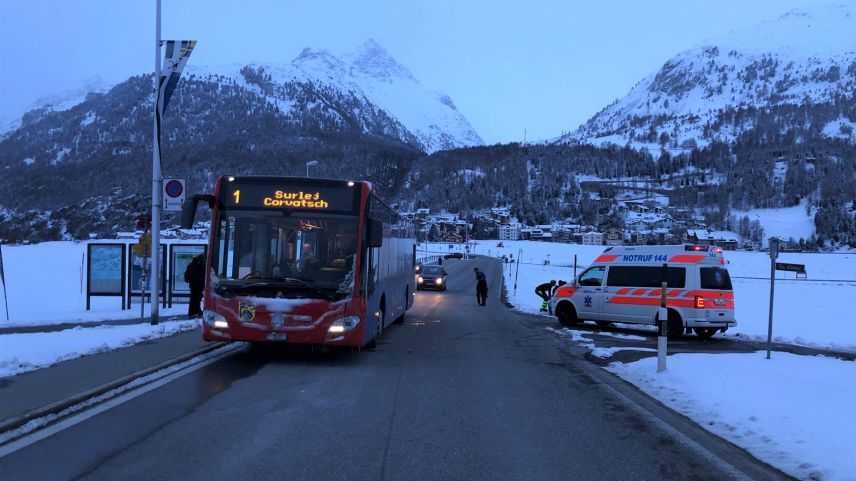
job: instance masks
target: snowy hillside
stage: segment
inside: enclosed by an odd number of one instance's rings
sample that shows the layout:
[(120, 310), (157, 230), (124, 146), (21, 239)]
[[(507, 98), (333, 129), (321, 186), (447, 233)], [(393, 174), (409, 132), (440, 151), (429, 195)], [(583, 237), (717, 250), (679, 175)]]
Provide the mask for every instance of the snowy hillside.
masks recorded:
[(819, 131), (827, 138), (838, 138), (851, 142), (856, 141), (856, 119), (852, 115), (852, 96), (856, 81), (856, 7), (850, 5), (818, 7), (791, 11), (775, 20), (762, 23), (746, 31), (734, 32), (706, 41), (677, 55), (665, 63), (659, 71), (641, 80), (628, 95), (605, 108), (563, 140), (599, 144), (608, 142), (660, 149), (661, 145), (673, 148), (703, 147), (714, 141), (733, 142), (742, 132), (763, 127), (756, 110), (783, 108), (786, 117), (792, 107), (812, 107), (812, 111), (786, 119), (763, 119), (775, 123), (776, 133), (792, 129), (796, 132), (793, 141), (799, 143), (802, 130)]
[(325, 50), (306, 48), (288, 64), (254, 63), (246, 65), (214, 66), (188, 66), (188, 73), (202, 80), (216, 79), (221, 82), (234, 82), (264, 96), (285, 115), (301, 114), (292, 110), (302, 106), (295, 101), (294, 85), (311, 86), (315, 89), (327, 89), (338, 94), (355, 98), (360, 102), (352, 114), (359, 119), (366, 119), (365, 114), (376, 115), (380, 113), (391, 118), (387, 135), (409, 142), (411, 135), (421, 149), (427, 152), (484, 144), (482, 140), (448, 96), (426, 89), (409, 71), (373, 40), (368, 40), (355, 51), (339, 57)]

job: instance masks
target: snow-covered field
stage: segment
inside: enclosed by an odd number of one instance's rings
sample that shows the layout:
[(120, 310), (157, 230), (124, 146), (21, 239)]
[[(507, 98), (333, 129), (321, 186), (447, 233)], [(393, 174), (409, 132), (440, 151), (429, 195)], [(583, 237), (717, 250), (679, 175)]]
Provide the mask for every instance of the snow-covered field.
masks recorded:
[(800, 356), (776, 351), (770, 360), (766, 360), (764, 351), (750, 354), (676, 354), (669, 357), (667, 371), (656, 374), (656, 357), (650, 357), (629, 364), (611, 363), (608, 369), (636, 385), (671, 408), (689, 417), (711, 432), (745, 448), (755, 456), (800, 479), (827, 480), (856, 480), (856, 463), (852, 460), (856, 449), (856, 425), (852, 413), (856, 400), (856, 363), (823, 357)]
[[(856, 350), (856, 316), (849, 301), (856, 298), (856, 253), (781, 253), (778, 262), (806, 264), (808, 280), (796, 280), (793, 273), (777, 273), (774, 313), (774, 337), (776, 341), (851, 350)], [(525, 312), (538, 313), (541, 301), (533, 294), (536, 285), (553, 279), (571, 281), (573, 277), (573, 263), (576, 254), (579, 267), (577, 274), (604, 250), (605, 246), (590, 246), (532, 241), (503, 241), (504, 248), (495, 247), (499, 241), (477, 241), (471, 253), (483, 255), (511, 255), (522, 258), (518, 273), (516, 264), (507, 264), (504, 269), (506, 286), (510, 302), (518, 309)], [(725, 334), (766, 340), (768, 316), (770, 260), (764, 252), (726, 251), (725, 256), (735, 289), (737, 326)], [(445, 253), (450, 252), (447, 244), (422, 244), (419, 249)], [(451, 251), (463, 251), (463, 245), (454, 244)], [(544, 261), (549, 259), (550, 265), (545, 267)]]
[(754, 209), (746, 211), (732, 211), (732, 214), (738, 218), (748, 216), (750, 220), (758, 220), (764, 229), (764, 239), (774, 236), (780, 237), (786, 240), (792, 237), (797, 241), (801, 238), (808, 239), (815, 232), (814, 221), (814, 209), (809, 216), (806, 212), (806, 200), (802, 200), (799, 205), (786, 208), (764, 209)]
[(57, 332), (13, 334), (0, 335), (0, 378), (14, 375), (46, 367), (56, 363), (87, 355), (111, 350), (136, 344), (144, 341), (168, 336), (199, 327), (199, 322), (195, 320), (189, 321), (168, 321), (155, 326), (148, 324), (142, 324), (115, 326), (99, 326), (87, 328), (80, 327)]
[[(25, 246), (3, 246), (2, 251), (9, 310), (9, 321), (0, 317), (0, 327), (53, 324), (76, 321), (95, 322), (110, 319), (130, 319), (140, 316), (139, 298), (135, 298), (131, 310), (122, 310), (120, 297), (92, 297), (90, 312), (86, 310), (85, 262), (86, 244), (62, 241)], [(187, 304), (174, 304), (173, 308), (160, 310), (164, 316), (187, 314)]]

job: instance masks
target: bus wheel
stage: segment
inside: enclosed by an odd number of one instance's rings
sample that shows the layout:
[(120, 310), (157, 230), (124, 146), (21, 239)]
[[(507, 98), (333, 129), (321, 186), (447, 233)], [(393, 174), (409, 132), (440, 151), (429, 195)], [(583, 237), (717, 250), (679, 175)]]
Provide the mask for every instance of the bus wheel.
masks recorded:
[(367, 349), (375, 349), (377, 346), (377, 341), (381, 334), (383, 330), (383, 325), (385, 313), (385, 300), (382, 299), (379, 311), (378, 321), (376, 325), (375, 335), (373, 339), (367, 343), (364, 347)]
[(380, 303), (378, 321), (376, 327), (376, 333), (375, 337), (376, 339), (380, 337), (384, 329), (385, 325), (385, 298), (382, 298)]
[(556, 308), (556, 316), (561, 325), (568, 327), (578, 324), (580, 322), (574, 307), (570, 302), (565, 301), (560, 303)]
[(716, 328), (692, 328), (696, 335), (703, 339), (708, 339), (712, 337), (716, 333), (718, 329)]
[(608, 321), (595, 321), (596, 325), (602, 328), (610, 327), (612, 324), (612, 322)]
[(406, 311), (408, 306), (408, 303), (410, 298), (409, 287), (406, 290), (405, 295), (406, 293), (405, 302), (405, 312), (404, 312), (393, 322), (396, 324), (404, 324), (405, 320)]

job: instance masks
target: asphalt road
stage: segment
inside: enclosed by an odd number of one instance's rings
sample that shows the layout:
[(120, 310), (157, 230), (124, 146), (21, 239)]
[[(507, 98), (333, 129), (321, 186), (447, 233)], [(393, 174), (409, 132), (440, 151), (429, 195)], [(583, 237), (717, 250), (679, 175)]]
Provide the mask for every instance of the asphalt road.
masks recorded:
[[(13, 480), (88, 479), (244, 479), (443, 480), (500, 479), (695, 480), (728, 479), (730, 474), (662, 425), (669, 415), (650, 416), (630, 407), (617, 391), (633, 389), (590, 372), (596, 368), (537, 322), (509, 311), (500, 303), (500, 265), (494, 261), (480, 259), (447, 262), (448, 292), (421, 292), (404, 325), (389, 326), (374, 351), (321, 353), (289, 349), (243, 350), (0, 459), (0, 478)], [(485, 269), (491, 286), (487, 307), (476, 305), (472, 267)], [(689, 433), (698, 445), (718, 444), (697, 433)], [(733, 462), (765, 471), (737, 454)]]

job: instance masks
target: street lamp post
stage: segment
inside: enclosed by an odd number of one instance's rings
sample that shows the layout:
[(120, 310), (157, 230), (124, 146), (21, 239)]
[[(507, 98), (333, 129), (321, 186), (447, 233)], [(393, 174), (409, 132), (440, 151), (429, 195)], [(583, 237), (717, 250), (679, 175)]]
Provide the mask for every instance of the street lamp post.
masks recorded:
[(315, 166), (319, 163), (318, 162), (317, 160), (312, 160), (307, 162), (306, 163), (306, 176), (308, 179), (309, 175), (309, 167), (311, 166)]

